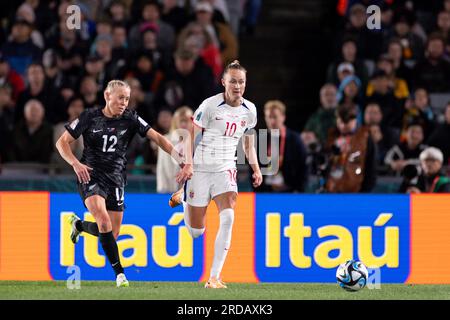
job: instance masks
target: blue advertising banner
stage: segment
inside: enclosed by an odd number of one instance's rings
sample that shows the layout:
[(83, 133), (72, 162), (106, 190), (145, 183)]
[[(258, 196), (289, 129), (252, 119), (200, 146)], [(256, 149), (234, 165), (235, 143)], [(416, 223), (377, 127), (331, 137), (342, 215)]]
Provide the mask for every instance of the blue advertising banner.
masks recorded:
[[(121, 233), (118, 239), (118, 245), (122, 264), (126, 270), (128, 280), (153, 281), (197, 281), (201, 277), (203, 269), (203, 238), (193, 240), (184, 224), (181, 206), (172, 210), (167, 204), (168, 195), (156, 195), (130, 194), (125, 197), (127, 208), (124, 214)], [(64, 280), (68, 278), (68, 267), (74, 265), (79, 266), (81, 280), (110, 280), (114, 278), (114, 273), (105, 256), (97, 237), (84, 233), (80, 237), (78, 242), (75, 246), (70, 239), (70, 226), (66, 218), (73, 213), (77, 214), (81, 219), (94, 221), (77, 194), (65, 194), (51, 193), (50, 201), (50, 271), (53, 278), (57, 280)]]
[(330, 195), (256, 194), (256, 273), (261, 282), (335, 282), (336, 266), (349, 259), (359, 259), (380, 276), (383, 283), (403, 283), (409, 275), (410, 235), (410, 197), (406, 195)]

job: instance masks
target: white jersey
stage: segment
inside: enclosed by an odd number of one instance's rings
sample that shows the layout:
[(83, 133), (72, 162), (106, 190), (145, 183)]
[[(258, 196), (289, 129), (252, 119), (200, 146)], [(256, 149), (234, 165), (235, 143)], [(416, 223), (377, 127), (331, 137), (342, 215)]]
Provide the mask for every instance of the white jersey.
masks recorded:
[(193, 119), (194, 124), (202, 128), (203, 132), (202, 138), (199, 142), (194, 154), (194, 171), (207, 172), (218, 172), (236, 168), (236, 149), (240, 139), (246, 131), (255, 127), (257, 122), (257, 116), (255, 104), (243, 98), (243, 103), (237, 107), (232, 107), (225, 103), (224, 94), (221, 93), (204, 100), (194, 114)]

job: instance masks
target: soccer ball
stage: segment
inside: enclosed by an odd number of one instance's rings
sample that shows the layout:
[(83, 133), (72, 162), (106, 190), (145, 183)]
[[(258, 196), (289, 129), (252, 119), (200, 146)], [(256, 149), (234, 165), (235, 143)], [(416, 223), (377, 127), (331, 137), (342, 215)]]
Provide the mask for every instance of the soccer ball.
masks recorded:
[(366, 267), (362, 262), (354, 260), (349, 260), (344, 263), (340, 264), (336, 271), (336, 275), (337, 281), (340, 287), (348, 291), (354, 292), (360, 290), (365, 287), (368, 277), (368, 271)]

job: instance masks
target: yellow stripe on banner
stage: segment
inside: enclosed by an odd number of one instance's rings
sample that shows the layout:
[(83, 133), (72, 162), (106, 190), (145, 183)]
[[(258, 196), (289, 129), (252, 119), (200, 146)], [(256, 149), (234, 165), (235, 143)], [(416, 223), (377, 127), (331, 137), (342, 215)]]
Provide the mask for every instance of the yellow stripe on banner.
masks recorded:
[(49, 193), (45, 192), (0, 192), (0, 280), (52, 280), (49, 269)]
[[(259, 281), (255, 273), (255, 209), (255, 193), (239, 193), (235, 210), (235, 215), (232, 236), (231, 245), (220, 277), (226, 282), (245, 282), (254, 283)], [(207, 281), (209, 277), (214, 253), (214, 245), (219, 223), (219, 216), (217, 208), (215, 204), (211, 203), (207, 209), (206, 228), (204, 239), (205, 243), (204, 248), (204, 267), (203, 274), (200, 281)]]

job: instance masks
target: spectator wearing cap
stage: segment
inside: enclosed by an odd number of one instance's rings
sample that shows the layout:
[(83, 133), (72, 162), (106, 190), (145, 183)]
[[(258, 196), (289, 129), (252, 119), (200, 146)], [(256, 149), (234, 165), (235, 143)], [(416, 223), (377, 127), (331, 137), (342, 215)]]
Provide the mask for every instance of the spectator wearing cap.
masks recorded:
[(450, 180), (443, 171), (443, 156), (442, 151), (434, 147), (428, 147), (420, 153), (420, 169), (412, 168), (413, 172), (412, 174), (404, 174), (405, 176), (399, 189), (399, 192), (404, 193), (450, 193)]
[(386, 154), (384, 161), (385, 165), (389, 166), (393, 172), (399, 173), (403, 170), (406, 165), (411, 164), (419, 165), (419, 154), (427, 147), (423, 143), (424, 139), (424, 135), (422, 126), (418, 122), (414, 122), (409, 124), (406, 132), (406, 141), (400, 142), (392, 147)]
[(382, 37), (382, 33), (375, 30), (369, 30), (366, 24), (367, 20), (366, 7), (359, 3), (352, 5), (349, 12), (348, 22), (340, 34), (337, 38), (336, 48), (340, 49), (344, 39), (350, 37), (356, 40), (358, 57), (362, 59), (370, 59), (375, 60), (381, 52), (383, 38)]
[(338, 66), (336, 71), (337, 77), (337, 82), (338, 86), (347, 76), (355, 76), (355, 71), (354, 67), (351, 63), (347, 62), (341, 62)]
[(31, 39), (32, 25), (27, 20), (21, 19), (16, 19), (13, 24), (10, 38), (2, 47), (1, 51), (3, 56), (9, 63), (12, 69), (14, 70), (23, 77), (25, 77), (26, 70), (30, 64), (41, 60), (42, 56), (41, 49), (34, 44)]
[(200, 105), (202, 101), (216, 92), (214, 76), (210, 68), (205, 65), (202, 60), (197, 57), (192, 51), (181, 48), (174, 53), (174, 67), (168, 73), (163, 86), (161, 86), (156, 98), (156, 104), (159, 108), (164, 106), (173, 111), (182, 106), (185, 105), (195, 109)]
[(143, 25), (150, 23), (154, 25), (157, 31), (157, 42), (159, 47), (164, 51), (171, 52), (175, 45), (175, 31), (173, 27), (169, 24), (161, 20), (161, 10), (160, 6), (157, 1), (151, 1), (144, 3), (141, 13), (141, 21), (131, 27), (128, 38), (129, 40), (130, 49), (134, 51), (138, 50), (142, 46), (141, 39), (141, 34)]
[(366, 66), (362, 60), (358, 57), (357, 46), (356, 42), (353, 38), (348, 38), (343, 41), (341, 48), (341, 57), (337, 60), (328, 66), (327, 73), (327, 82), (333, 83), (336, 85), (338, 85), (347, 74), (345, 75), (340, 74), (340, 70), (342, 71), (345, 65), (345, 70), (349, 71), (360, 79), (362, 83), (362, 87), (365, 88), (366, 87), (369, 75), (368, 70)]
[(370, 82), (372, 86), (373, 90), (371, 95), (366, 98), (368, 102), (376, 102), (381, 108), (383, 115), (383, 125), (393, 127), (400, 129), (401, 127), (401, 123), (404, 111), (403, 108), (402, 101), (396, 98), (392, 87), (390, 78), (384, 70), (378, 69), (374, 73)]
[(389, 42), (393, 37), (399, 39), (402, 44), (403, 50), (403, 56), (405, 60), (411, 60), (415, 62), (421, 59), (423, 55), (424, 49), (424, 39), (423, 39), (413, 31), (413, 26), (414, 28), (416, 18), (414, 12), (410, 10), (404, 8), (400, 8), (394, 13), (394, 17), (393, 21), (394, 27), (391, 34), (390, 33), (384, 41), (386, 47)]
[(19, 95), (25, 88), (24, 82), (22, 78), (15, 70), (11, 69), (9, 64), (7, 60), (0, 53), (0, 86), (9, 86), (12, 91), (12, 100), (15, 105)]
[(187, 12), (184, 8), (180, 7), (177, 0), (163, 0), (162, 2), (161, 19), (165, 22), (172, 26), (177, 34), (188, 24), (189, 18)]
[[(407, 82), (403, 79), (396, 76), (395, 72), (393, 59), (391, 59), (389, 55), (384, 54), (379, 57), (376, 66), (378, 70), (383, 70), (386, 74), (390, 81), (390, 87), (393, 91), (394, 94), (397, 99), (406, 99), (409, 95), (409, 90)], [(373, 85), (370, 81), (366, 89), (366, 96), (370, 97), (373, 93), (374, 89), (373, 90)]]
[(83, 76), (89, 76), (95, 79), (97, 85), (99, 89), (106, 88), (108, 81), (108, 75), (105, 69), (105, 64), (102, 58), (98, 53), (94, 52), (94, 53), (90, 54), (86, 59)]
[(444, 54), (445, 46), (444, 40), (440, 34), (431, 34), (429, 37), (426, 48), (426, 57), (419, 62), (415, 67), (414, 72), (415, 77), (414, 80), (414, 85), (417, 87), (422, 87), (426, 89), (431, 93), (440, 92), (446, 92), (450, 91), (450, 62), (446, 59)]
[(225, 66), (235, 59), (238, 55), (238, 44), (236, 36), (234, 35), (229, 26), (223, 23), (213, 21), (213, 8), (209, 2), (203, 0), (196, 3), (195, 10), (196, 22), (203, 26), (210, 35), (213, 41), (214, 45), (220, 49), (222, 61)]
[(310, 116), (306, 123), (302, 135), (302, 139), (309, 132), (313, 133), (315, 137), (321, 144), (325, 143), (327, 138), (329, 129), (334, 127), (336, 119), (335, 115), (337, 104), (337, 89), (335, 85), (330, 83), (326, 83), (328, 84), (323, 85), (320, 91), (320, 105), (318, 109)]
[[(230, 20), (230, 15), (228, 5), (229, 7), (229, 3), (226, 3), (226, 0), (196, 0), (194, 1), (193, 2), (193, 6), (194, 12), (198, 2), (202, 1), (207, 2), (211, 5), (213, 12), (213, 16), (212, 18), (213, 22), (223, 23), (228, 25)], [(252, 1), (247, 1), (246, 6), (247, 4), (248, 3)]]
[[(36, 16), (33, 7), (28, 3), (26, 2), (21, 5), (18, 8), (16, 12), (16, 19), (20, 19), (25, 20), (32, 26), (34, 27), (35, 26)], [(42, 50), (43, 48), (44, 50), (44, 41), (43, 37), (41, 33), (38, 29), (34, 28), (32, 29), (30, 37), (33, 43)]]
[(24, 118), (19, 121), (13, 132), (14, 139), (13, 143), (11, 156), (7, 159), (14, 162), (27, 162), (50, 163), (51, 156), (53, 151), (53, 131), (52, 126), (45, 121), (45, 111), (44, 107), (40, 101), (35, 99), (31, 99), (26, 104), (24, 110)]
[(358, 111), (357, 116), (357, 124), (361, 125), (363, 121), (362, 112), (362, 106), (361, 87), (362, 85), (360, 79), (354, 75), (347, 75), (341, 82), (338, 88), (337, 94), (337, 98), (338, 104), (354, 105)]
[(376, 158), (377, 160), (376, 148), (372, 139), (366, 126), (362, 126), (358, 127), (357, 120), (358, 111), (355, 104), (340, 104), (336, 111), (336, 122), (335, 127), (330, 130), (325, 148), (325, 154), (329, 154), (328, 169), (326, 173), (325, 191), (332, 193), (367, 193), (371, 191), (375, 185), (376, 181)]
[(66, 114), (65, 105), (61, 96), (57, 90), (47, 81), (45, 74), (44, 67), (40, 64), (34, 63), (28, 66), (26, 74), (26, 79), (28, 84), (25, 90), (20, 93), (15, 109), (15, 119), (16, 123), (23, 119), (24, 115), (24, 109), (27, 102), (32, 99), (40, 101), (44, 107), (45, 111), (44, 113), (46, 121), (53, 124), (66, 119)]
[(444, 158), (443, 165), (450, 165), (450, 102), (448, 102), (445, 109), (444, 116), (444, 122), (436, 127), (428, 139), (427, 141), (427, 145), (439, 148), (443, 153)]

